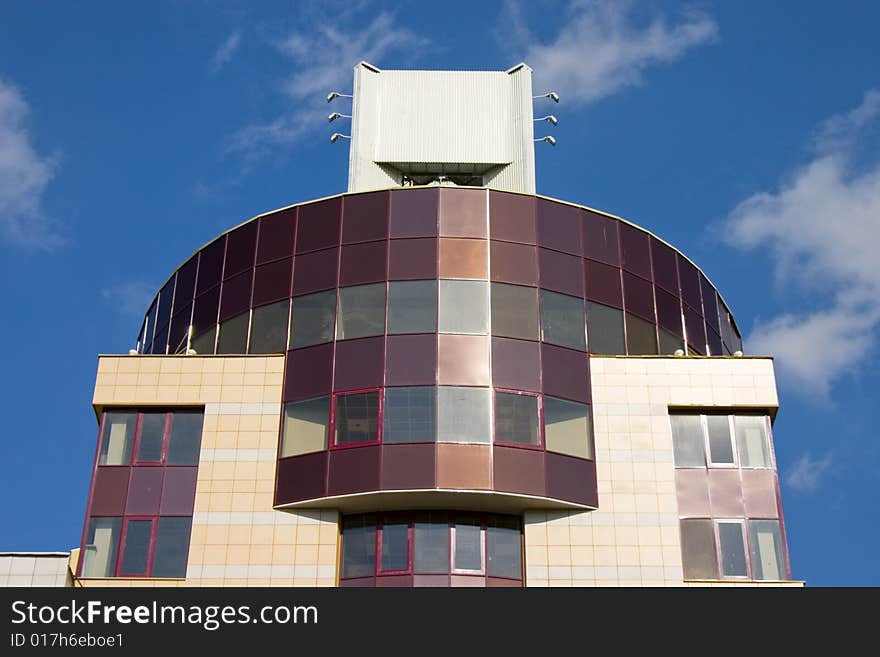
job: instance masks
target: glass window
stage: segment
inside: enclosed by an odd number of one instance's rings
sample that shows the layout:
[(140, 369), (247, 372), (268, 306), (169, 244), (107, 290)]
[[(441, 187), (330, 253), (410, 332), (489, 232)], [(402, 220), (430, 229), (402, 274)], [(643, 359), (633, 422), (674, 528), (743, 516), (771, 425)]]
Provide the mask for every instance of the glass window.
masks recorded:
[(385, 303), (385, 283), (340, 288), (339, 292), (339, 299), (338, 320), (336, 328), (336, 336), (338, 340), (355, 338), (382, 334), (384, 327)]
[(343, 445), (378, 441), (378, 392), (370, 392), (342, 395), (336, 396), (335, 435), (335, 445)]
[(684, 579), (718, 579), (714, 532), (712, 521), (707, 519), (684, 519), (680, 520), (682, 557)]
[(140, 462), (157, 463), (161, 461), (167, 417), (167, 413), (153, 413), (147, 412), (141, 414), (141, 425), (136, 460)]
[(203, 424), (203, 413), (199, 411), (175, 411), (172, 415), (168, 449), (166, 460), (166, 465), (198, 465), (200, 446)]
[(248, 331), (248, 327), (250, 316), (250, 312), (246, 312), (220, 324), (219, 335), (217, 350), (217, 354), (242, 354), (246, 353)]
[(495, 442), (506, 442), (537, 446), (539, 442), (538, 401), (537, 396), (502, 392), (495, 392)]
[(677, 349), (684, 349), (683, 340), (670, 332), (660, 328), (659, 333), (660, 346), (659, 353), (665, 355), (673, 355)]
[(438, 389), (438, 441), (458, 443), (490, 443), (491, 428), (490, 423), (490, 392), (487, 388), (448, 387), (444, 385)]
[(119, 575), (147, 575), (148, 562), (153, 522), (150, 518), (146, 520), (128, 520), (126, 524), (122, 560), (119, 570)]
[(778, 580), (785, 579), (786, 574), (780, 526), (778, 520), (749, 520), (750, 548), (751, 559), (754, 573), (753, 578), (759, 580)]
[(726, 577), (747, 577), (748, 574), (742, 524), (738, 522), (718, 522), (718, 529), (719, 543), (722, 561), (722, 575)]
[(623, 311), (597, 303), (587, 302), (587, 310), (589, 333), (589, 349), (592, 354), (621, 355), (626, 353), (624, 341), (624, 324)]
[(292, 302), (290, 340), (290, 348), (298, 348), (331, 341), (333, 337), (336, 295), (334, 290), (294, 298)]
[(739, 460), (742, 467), (771, 467), (768, 430), (768, 418), (764, 416), (734, 416), (734, 423)]
[(454, 527), (454, 557), (453, 570), (458, 571), (467, 571), (482, 572), (483, 568), (482, 555), (483, 557), (482, 534), (479, 519), (458, 519)]
[(625, 318), (628, 350), (628, 354), (633, 355), (653, 355), (658, 353), (658, 349), (655, 325), (632, 314), (626, 313)]
[(137, 412), (105, 412), (99, 457), (99, 465), (121, 465), (128, 464), (130, 460), (137, 419)]
[(151, 576), (156, 577), (181, 578), (186, 577), (188, 554), (190, 540), (192, 519), (188, 517), (161, 517), (158, 521), (158, 525), (155, 550)]
[(541, 311), (541, 339), (545, 342), (582, 350), (586, 350), (586, 344), (583, 300), (542, 289), (540, 293)]
[(280, 302), (254, 309), (250, 337), (250, 343), (248, 353), (255, 354), (265, 354), (283, 352), (288, 344), (288, 323), (289, 301), (285, 300)]
[(699, 415), (675, 414), (670, 414), (670, 419), (672, 431), (675, 467), (705, 467), (704, 440), (701, 418)]
[(196, 351), (197, 354), (213, 354), (214, 352), (216, 333), (216, 328), (213, 328), (208, 331), (194, 338), (191, 343), (191, 348)]
[(386, 522), (382, 527), (381, 550), (381, 571), (408, 571), (408, 522)]
[(518, 520), (496, 518), (489, 521), (487, 529), (488, 555), (488, 575), (497, 577), (522, 578), (521, 532)]
[(375, 570), (375, 528), (374, 521), (370, 516), (365, 517), (358, 517), (344, 520), (342, 532), (343, 542), (342, 567), (342, 578), (372, 576)]
[(449, 540), (450, 528), (447, 514), (439, 512), (427, 512), (417, 515), (414, 527), (414, 572), (423, 574), (440, 573), (448, 573), (450, 566), (450, 544)]
[(710, 462), (713, 464), (720, 465), (734, 465), (734, 452), (731, 437), (729, 417), (725, 415), (706, 415), (706, 425), (708, 433)]
[(99, 517), (90, 519), (87, 531), (83, 555), (82, 577), (111, 577), (115, 575), (118, 545), (122, 519), (117, 517)]
[(329, 412), (330, 400), (328, 396), (320, 398), (285, 404), (281, 448), (281, 457), (291, 456), (319, 451), (326, 449), (329, 423)]
[(436, 392), (435, 387), (399, 387), (385, 389), (385, 401), (383, 409), (383, 443), (433, 442), (435, 438)]
[(546, 450), (583, 458), (592, 458), (592, 442), (590, 432), (589, 409), (587, 405), (545, 396), (544, 401), (545, 435)]
[(437, 315), (438, 293), (437, 280), (425, 280), (423, 281), (412, 281), (390, 282), (388, 294), (388, 324), (387, 333), (392, 334), (417, 333), (434, 333), (437, 329)]
[(491, 326), (493, 335), (524, 339), (537, 340), (539, 336), (538, 317), (538, 297), (536, 288), (527, 287), (502, 283), (491, 283)]
[(439, 317), (438, 326), (439, 332), (449, 333), (486, 334), (489, 328), (489, 304), (488, 283), (484, 281), (439, 280)]

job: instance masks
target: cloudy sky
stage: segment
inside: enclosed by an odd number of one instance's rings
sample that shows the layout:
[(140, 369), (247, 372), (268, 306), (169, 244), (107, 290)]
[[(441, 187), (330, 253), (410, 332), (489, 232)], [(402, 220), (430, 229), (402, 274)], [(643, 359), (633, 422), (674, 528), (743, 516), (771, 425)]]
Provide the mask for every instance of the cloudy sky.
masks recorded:
[(774, 2), (750, 3), (581, 0), (512, 2), (319, 2), (259, 3), (180, 0), (161, 3), (56, 3), (51, 8), (23, 2), (0, 4), (0, 277), (5, 304), (0, 339), (6, 347), (0, 391), (6, 421), (1, 449), (7, 466), (0, 487), (7, 501), (0, 511), (0, 550), (68, 550), (79, 543), (97, 426), (90, 405), (97, 353), (124, 353), (133, 345), (147, 301), (172, 270), (215, 234), (269, 209), (345, 191), (348, 149), (328, 142), (326, 91), (350, 91), (353, 64), (363, 59), (383, 68), (506, 69), (523, 60), (534, 69), (535, 89), (559, 92), (557, 146), (538, 145), (538, 192), (621, 215), (661, 235), (696, 261), (723, 293), (744, 332), (748, 353), (775, 355), (782, 405), (774, 430), (794, 576), (817, 585), (880, 585), (880, 533), (874, 501), (880, 478), (880, 448), (870, 419), (878, 401), (880, 308), (880, 95), (880, 42), (875, 38), (880, 8), (867, 3)]

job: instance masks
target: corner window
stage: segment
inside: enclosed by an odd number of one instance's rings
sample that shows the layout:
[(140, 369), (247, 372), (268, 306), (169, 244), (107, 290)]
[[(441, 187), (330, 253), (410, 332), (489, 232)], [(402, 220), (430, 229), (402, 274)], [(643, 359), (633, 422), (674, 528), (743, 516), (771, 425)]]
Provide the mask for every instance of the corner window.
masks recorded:
[(540, 446), (538, 407), (538, 397), (534, 395), (495, 391), (495, 441), (499, 443), (512, 443), (523, 446)]
[(394, 281), (389, 283), (388, 294), (388, 320), (387, 333), (392, 334), (421, 333), (435, 333), (437, 329), (438, 288), (436, 279), (422, 281)]
[(329, 424), (330, 398), (326, 397), (313, 399), (285, 404), (280, 454), (281, 458), (319, 451), (326, 449)]
[(335, 422), (334, 445), (339, 446), (367, 443), (374, 443), (379, 441), (378, 419), (379, 415), (379, 396), (377, 390), (367, 392), (336, 395), (334, 399), (335, 407)]
[(333, 340), (335, 314), (336, 292), (332, 290), (294, 298), (292, 302), (290, 334), (290, 348), (294, 349), (327, 342)]
[(704, 414), (672, 412), (670, 418), (673, 441), (674, 462), (676, 467), (721, 467), (764, 468), (773, 467), (770, 444), (769, 417), (764, 415), (738, 414), (734, 415)]
[(338, 315), (336, 329), (336, 339), (340, 340), (384, 334), (385, 302), (385, 283), (340, 288), (339, 292)]
[(593, 456), (589, 406), (571, 401), (544, 396), (545, 445), (547, 450), (590, 460)]
[(582, 299), (576, 298), (542, 289), (540, 293), (541, 317), (541, 339), (545, 342), (581, 350), (586, 350), (584, 310), (584, 303)]
[(439, 280), (439, 313), (438, 330), (442, 333), (487, 334), (489, 330), (489, 287), (487, 282), (483, 281), (457, 280)]
[(164, 465), (198, 465), (203, 421), (203, 411), (182, 409), (173, 411), (105, 411), (102, 421), (101, 442), (98, 461), (98, 466), (135, 464)]

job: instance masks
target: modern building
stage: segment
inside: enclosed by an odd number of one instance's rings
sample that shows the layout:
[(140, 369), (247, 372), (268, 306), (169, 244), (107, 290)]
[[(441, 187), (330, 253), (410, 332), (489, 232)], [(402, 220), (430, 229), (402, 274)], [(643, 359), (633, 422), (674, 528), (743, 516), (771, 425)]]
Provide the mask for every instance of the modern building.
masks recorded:
[(671, 586), (694, 585), (803, 586), (791, 577), (771, 430), (778, 405), (772, 358), (742, 355), (741, 336), (728, 306), (703, 271), (675, 247), (622, 217), (535, 194), (534, 118), (531, 70), (523, 64), (504, 72), (384, 71), (363, 62), (354, 69), (348, 192), (259, 215), (209, 241), (171, 274), (148, 309), (132, 354), (99, 356), (94, 396), (98, 436), (81, 546), (69, 556), (75, 586)]

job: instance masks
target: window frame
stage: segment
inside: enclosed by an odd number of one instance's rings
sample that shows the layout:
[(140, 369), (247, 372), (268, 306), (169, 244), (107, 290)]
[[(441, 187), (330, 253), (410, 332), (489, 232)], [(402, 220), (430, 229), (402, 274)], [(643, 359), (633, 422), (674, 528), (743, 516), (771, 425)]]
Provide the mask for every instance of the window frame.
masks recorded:
[[(682, 522), (688, 520), (698, 520), (711, 522), (715, 556), (716, 578), (702, 578), (696, 579), (684, 577), (684, 581), (725, 581), (760, 582), (791, 581), (789, 555), (785, 538), (784, 524), (780, 518), (750, 517), (732, 518), (728, 517), (714, 518), (689, 518), (679, 518), (680, 532)], [(778, 566), (783, 579), (776, 579), (758, 578), (755, 563), (751, 552), (753, 536), (750, 524), (756, 521), (773, 522), (777, 523), (780, 541), (780, 562)], [(724, 562), (720, 531), (720, 524), (735, 524), (740, 526), (743, 545), (746, 575), (728, 575), (724, 573)], [(682, 553), (682, 565), (684, 568), (684, 553)]]
[[(689, 469), (703, 468), (729, 470), (776, 470), (776, 463), (775, 452), (772, 437), (772, 425), (769, 414), (765, 412), (708, 412), (690, 413), (686, 410), (670, 409), (667, 414), (671, 419), (673, 415), (699, 416), (702, 435), (704, 465), (681, 465), (674, 463), (674, 468)], [(736, 417), (757, 417), (763, 419), (764, 425), (765, 447), (767, 451), (768, 464), (761, 466), (743, 465), (740, 456), (740, 447), (736, 432)], [(729, 443), (732, 451), (733, 459), (732, 463), (716, 462), (712, 460), (708, 420), (709, 416), (721, 416), (726, 417)], [(670, 430), (672, 425), (672, 420), (670, 419)], [(673, 442), (673, 454), (675, 450)]]
[[(382, 424), (380, 438), (381, 444), (396, 445), (417, 445), (438, 444), (438, 385), (408, 385), (406, 386), (385, 386), (381, 388), (382, 406)], [(413, 441), (414, 440), (385, 442), (385, 427), (387, 400), (387, 395), (389, 391), (414, 388), (421, 389), (430, 389), (432, 392), (431, 396), (433, 400), (433, 418), (431, 434), (431, 440)]]
[[(126, 407), (105, 407), (102, 411), (99, 429), (99, 441), (95, 464), (95, 468), (118, 467), (197, 467), (199, 462), (184, 464), (171, 464), (167, 462), (174, 423), (174, 414), (179, 413), (200, 413), (203, 419), (202, 436), (204, 432), (204, 422), (205, 406), (181, 406), (172, 408), (164, 407), (158, 407), (153, 410), (134, 409)], [(104, 428), (107, 413), (125, 412), (137, 414), (132, 439), (132, 445), (128, 461), (124, 463), (108, 464), (100, 464), (101, 452), (104, 436)], [(164, 414), (164, 422), (160, 460), (138, 460), (138, 454), (142, 437), (143, 418), (145, 414)]]
[[(545, 451), (545, 434), (543, 394), (534, 392), (495, 387), (492, 390), (491, 404), (492, 426), (492, 443), (500, 446), (541, 451)], [(498, 440), (498, 428), (497, 395), (499, 393), (530, 397), (536, 398), (537, 412), (537, 443), (533, 444), (511, 441)]]
[[(596, 462), (596, 452), (594, 416), (593, 404), (575, 401), (566, 398), (549, 395), (542, 393), (540, 401), (541, 433), (541, 441), (543, 450), (550, 453)], [(545, 402), (547, 397), (554, 400), (584, 407), (586, 408), (587, 440), (588, 456), (584, 457), (567, 452), (563, 452), (556, 449), (548, 449), (546, 445), (546, 431), (547, 427), (545, 407)]]
[[(749, 551), (749, 538), (747, 528), (747, 518), (713, 518), (713, 529), (716, 546), (717, 570), (720, 579), (727, 580), (734, 580), (747, 581), (754, 580), (752, 566)], [(741, 535), (746, 573), (745, 575), (729, 575), (724, 572), (724, 553), (721, 538), (721, 531), (720, 526), (723, 524), (734, 524), (739, 526)]]
[(164, 419), (162, 442), (160, 450), (160, 457), (158, 461), (143, 460), (139, 460), (138, 455), (142, 439), (143, 421), (146, 414), (154, 415), (158, 413), (138, 411), (138, 416), (135, 431), (130, 462), (128, 465), (133, 466), (164, 466), (167, 455), (168, 444), (170, 437), (170, 427), (173, 421), (170, 418), (172, 411), (163, 411)]
[[(146, 578), (152, 578), (152, 571), (155, 554), (155, 549), (159, 516), (154, 516), (132, 515), (132, 516), (122, 516), (122, 525), (120, 531), (119, 543), (117, 551), (117, 562), (114, 569), (114, 573), (113, 577), (126, 579), (133, 578), (145, 579)], [(127, 573), (123, 571), (123, 566), (125, 555), (126, 540), (128, 535), (129, 523), (132, 521), (150, 521), (150, 534), (147, 549), (147, 559), (144, 573), (140, 574)]]
[[(414, 520), (411, 514), (396, 518), (392, 515), (379, 515), (376, 519), (375, 541), (376, 540), (375, 553), (374, 576), (409, 575), (414, 573)], [(407, 552), (406, 559), (406, 568), (386, 570), (382, 567), (383, 552), (383, 539), (386, 524), (405, 524), (407, 533), (406, 548)]]
[[(330, 419), (327, 450), (340, 450), (382, 444), (384, 412), (384, 397), (382, 385), (368, 388), (349, 390), (342, 392), (333, 392), (331, 396)], [(375, 393), (377, 398), (377, 417), (376, 436), (375, 440), (338, 444), (336, 431), (338, 418), (338, 398), (368, 393)]]

